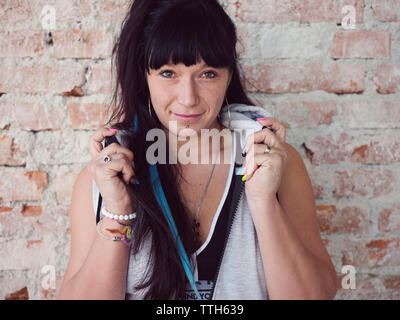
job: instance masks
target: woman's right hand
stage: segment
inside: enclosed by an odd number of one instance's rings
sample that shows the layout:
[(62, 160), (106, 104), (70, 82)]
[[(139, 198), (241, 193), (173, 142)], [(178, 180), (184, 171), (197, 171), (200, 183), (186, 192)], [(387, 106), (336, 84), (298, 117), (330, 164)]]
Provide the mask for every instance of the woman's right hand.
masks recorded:
[[(127, 185), (135, 175), (132, 165), (134, 155), (130, 150), (116, 143), (112, 143), (103, 149), (102, 142), (106, 136), (110, 136), (114, 135), (116, 131), (103, 127), (94, 133), (89, 139), (90, 149), (92, 159), (88, 166), (91, 173), (106, 205), (107, 210), (115, 214), (126, 214), (132, 212), (132, 203), (127, 189)], [(112, 160), (107, 163), (103, 160), (107, 154)], [(122, 179), (117, 175), (122, 171)]]

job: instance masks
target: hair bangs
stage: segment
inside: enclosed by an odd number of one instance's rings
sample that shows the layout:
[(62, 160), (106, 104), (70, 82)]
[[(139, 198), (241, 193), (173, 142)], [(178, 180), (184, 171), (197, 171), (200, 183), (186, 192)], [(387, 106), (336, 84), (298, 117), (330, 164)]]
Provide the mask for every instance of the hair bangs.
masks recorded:
[(221, 30), (221, 27), (215, 24), (213, 17), (209, 17), (203, 7), (197, 3), (192, 5), (179, 8), (172, 8), (163, 16), (156, 20), (148, 36), (148, 42), (145, 47), (146, 70), (154, 69), (156, 70), (167, 64), (177, 64), (182, 63), (188, 67), (198, 63), (204, 60), (207, 65), (211, 67), (218, 68), (226, 67), (230, 69), (235, 65), (236, 57), (235, 43), (227, 43), (231, 37), (226, 37), (227, 30)]

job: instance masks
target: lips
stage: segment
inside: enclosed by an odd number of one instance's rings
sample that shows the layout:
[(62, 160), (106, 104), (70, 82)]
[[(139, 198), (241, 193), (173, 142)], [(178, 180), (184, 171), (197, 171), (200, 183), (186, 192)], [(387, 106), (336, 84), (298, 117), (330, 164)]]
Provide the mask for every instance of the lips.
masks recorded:
[(202, 115), (200, 114), (183, 114), (173, 113), (176, 115), (182, 117), (196, 117)]
[(173, 114), (177, 119), (189, 121), (190, 120), (196, 120), (203, 114), (183, 114), (173, 113)]

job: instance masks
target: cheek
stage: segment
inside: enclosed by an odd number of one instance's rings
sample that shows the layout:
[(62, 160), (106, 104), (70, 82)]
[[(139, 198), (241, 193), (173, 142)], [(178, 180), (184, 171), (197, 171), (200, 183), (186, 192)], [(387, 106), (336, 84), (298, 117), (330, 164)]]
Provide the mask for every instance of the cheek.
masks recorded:
[(205, 94), (207, 98), (208, 102), (208, 104), (214, 108), (219, 108), (223, 103), (225, 97), (225, 93), (224, 88), (220, 88), (219, 86), (215, 86), (217, 87), (212, 87), (207, 89), (207, 91), (205, 91)]

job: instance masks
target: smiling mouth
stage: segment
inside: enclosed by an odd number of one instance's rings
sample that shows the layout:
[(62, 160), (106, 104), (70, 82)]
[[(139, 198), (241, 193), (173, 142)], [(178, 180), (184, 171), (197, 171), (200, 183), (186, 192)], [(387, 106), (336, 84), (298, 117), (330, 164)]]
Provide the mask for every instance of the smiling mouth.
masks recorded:
[(177, 119), (186, 120), (195, 120), (199, 118), (202, 114), (189, 115), (174, 113), (173, 114)]
[(184, 114), (174, 113), (175, 115), (183, 117), (196, 117), (202, 115), (200, 114)]

